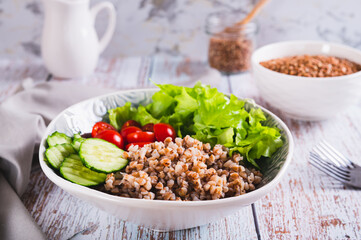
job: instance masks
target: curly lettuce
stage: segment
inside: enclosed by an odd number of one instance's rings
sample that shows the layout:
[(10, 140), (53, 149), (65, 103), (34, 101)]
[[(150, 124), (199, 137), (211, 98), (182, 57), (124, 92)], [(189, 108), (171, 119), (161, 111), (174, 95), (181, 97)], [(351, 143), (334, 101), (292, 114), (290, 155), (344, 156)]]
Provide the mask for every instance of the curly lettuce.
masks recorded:
[(239, 152), (247, 162), (258, 168), (257, 161), (266, 157), (271, 157), (274, 152), (283, 145), (279, 129), (262, 125), (266, 118), (261, 109), (251, 109), (249, 112), (244, 109), (245, 102), (239, 99), (232, 94), (228, 97), (216, 89), (209, 86), (204, 86), (199, 82), (192, 88), (177, 86), (169, 84), (156, 85), (161, 89), (152, 96), (152, 102), (146, 106), (132, 107), (130, 102), (124, 105), (124, 106), (109, 110), (109, 116), (110, 124), (119, 129), (125, 121), (132, 119), (137, 121), (144, 125), (148, 123), (157, 123), (162, 122), (171, 124), (175, 129), (179, 137), (183, 137), (188, 134), (201, 141), (210, 143), (211, 145), (220, 144), (224, 145), (230, 149), (230, 153)]

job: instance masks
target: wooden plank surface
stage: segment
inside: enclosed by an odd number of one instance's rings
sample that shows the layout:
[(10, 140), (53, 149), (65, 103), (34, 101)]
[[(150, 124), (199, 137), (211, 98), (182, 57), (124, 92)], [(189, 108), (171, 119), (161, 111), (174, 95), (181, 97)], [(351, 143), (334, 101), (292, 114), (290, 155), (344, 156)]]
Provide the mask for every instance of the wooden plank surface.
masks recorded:
[(87, 203), (72, 196), (59, 188), (46, 178), (40, 169), (32, 173), (31, 182), (27, 191), (22, 198), (25, 205), (35, 220), (49, 239), (150, 239), (249, 239), (256, 239), (255, 231), (253, 223), (252, 211), (250, 207), (245, 208), (226, 218), (221, 219), (217, 222), (191, 229), (168, 232), (160, 232), (136, 226), (136, 225), (120, 220), (92, 206)]
[(20, 86), (22, 82), (25, 78), (33, 78), (34, 82), (38, 82), (45, 81), (48, 75), (47, 71), (43, 65), (41, 59), (25, 60), (9, 60), (0, 58), (0, 102), (4, 101), (4, 100), (12, 95), (17, 91), (18, 91)]
[[(160, 232), (140, 227), (118, 219), (76, 198), (65, 192), (52, 183), (38, 168), (32, 172), (30, 186), (22, 198), (25, 205), (35, 220), (49, 239), (176, 239), (257, 239), (252, 210), (250, 206), (242, 209), (232, 215), (217, 222), (191, 229), (169, 232)], [(200, 75), (206, 71), (206, 67), (204, 63), (195, 62), (196, 68), (192, 67), (192, 63), (189, 59), (175, 58), (164, 59), (156, 57), (145, 57), (143, 58), (121, 58), (105, 60), (101, 60), (95, 74), (90, 77), (71, 80), (86, 83), (119, 89), (154, 87), (149, 78), (158, 83), (193, 84)], [(229, 82), (227, 77), (220, 78), (216, 84), (224, 92), (230, 92)], [(54, 78), (50, 81), (69, 81), (67, 80)]]
[[(360, 163), (361, 150), (359, 146), (361, 141), (361, 126), (358, 122), (361, 117), (361, 104), (354, 106), (331, 120), (319, 122), (303, 122), (288, 119), (279, 111), (265, 102), (259, 94), (250, 74), (242, 74), (229, 77), (221, 77), (217, 85), (222, 92), (231, 92), (240, 97), (254, 98), (256, 102), (272, 111), (283, 119), (292, 131), (295, 142), (295, 154), (288, 171), (275, 190), (254, 204), (255, 206), (261, 239), (361, 239), (360, 231), (361, 191), (346, 188), (315, 169), (308, 162), (309, 150), (322, 139), (326, 139), (353, 160)], [(245, 208), (233, 215), (208, 225), (186, 230), (163, 233), (140, 227), (120, 220), (68, 194), (49, 181), (38, 167), (32, 171), (29, 187), (22, 200), (29, 211), (49, 239), (241, 239), (257, 239), (256, 231), (251, 207)], [(198, 75), (197, 68), (192, 68), (192, 61), (180, 58), (165, 59), (154, 57), (144, 57), (142, 58), (132, 58), (102, 59), (94, 75), (88, 78), (75, 79), (86, 84), (95, 84), (116, 89), (150, 87), (149, 77), (156, 82), (164, 82), (188, 83), (195, 80), (191, 77)], [(1, 60), (0, 65), (2, 69), (0, 77), (0, 98), (4, 99), (11, 95), (15, 85), (20, 83), (21, 79), (30, 76), (37, 81), (45, 81), (47, 74), (40, 62), (26, 64), (19, 62), (15, 64), (9, 60)], [(196, 62), (198, 69), (203, 69), (202, 63)], [(60, 81), (58, 78), (51, 81)]]
[(264, 106), (278, 115), (289, 127), (294, 137), (295, 143), (295, 150), (293, 160), (287, 173), (275, 190), (263, 198), (255, 204), (262, 238), (269, 239), (361, 239), (361, 224), (360, 220), (361, 204), (361, 191), (345, 187), (311, 166), (308, 162), (309, 154), (313, 146), (323, 139), (325, 139), (355, 162), (361, 163), (361, 150), (360, 146), (361, 140), (361, 126), (359, 122), (361, 118), (361, 103), (352, 107), (336, 117), (326, 121), (316, 122), (307, 122), (291, 120), (286, 117), (278, 110), (266, 103), (259, 94), (250, 75), (231, 77), (231, 85), (233, 90), (238, 96), (256, 99), (257, 103)]

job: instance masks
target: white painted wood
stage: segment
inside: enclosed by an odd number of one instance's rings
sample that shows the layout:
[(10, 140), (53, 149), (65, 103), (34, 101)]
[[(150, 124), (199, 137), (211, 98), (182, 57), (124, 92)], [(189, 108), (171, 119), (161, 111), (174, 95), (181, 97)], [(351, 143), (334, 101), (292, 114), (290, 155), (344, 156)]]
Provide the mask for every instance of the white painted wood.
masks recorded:
[(343, 113), (330, 120), (318, 122), (306, 122), (291, 120), (284, 116), (280, 111), (266, 103), (258, 93), (250, 75), (244, 76), (240, 75), (231, 78), (232, 90), (241, 96), (253, 98), (260, 104), (271, 110), (284, 120), (289, 127), (294, 137), (295, 143), (295, 151), (293, 160), (287, 173), (275, 190), (256, 203), (257, 212), (262, 239), (325, 239), (329, 238), (336, 239), (361, 239), (361, 224), (360, 220), (361, 204), (359, 200), (361, 196), (361, 191), (347, 188), (314, 168), (308, 163), (309, 153), (314, 145), (323, 139), (325, 139), (355, 162), (361, 163), (361, 150), (360, 146), (361, 138), (361, 126), (359, 122), (361, 118), (361, 104), (352, 107)]
[[(110, 0), (117, 8), (117, 24), (114, 36), (102, 56), (110, 57), (127, 56), (140, 56), (158, 53), (189, 56), (193, 59), (205, 59), (207, 55), (208, 36), (205, 31), (205, 20), (208, 14), (220, 11), (235, 10), (246, 12), (251, 9), (256, 0), (248, 0), (236, 1), (232, 0), (212, 1), (187, 1), (177, 0), (147, 1), (126, 1)], [(361, 8), (361, 1), (357, 0), (342, 1), (338, 0), (307, 0), (299, 1), (280, 0), (270, 2), (257, 17), (257, 21), (260, 27), (257, 36), (259, 46), (278, 41), (300, 39), (321, 40), (342, 43), (361, 50), (359, 24), (361, 20), (359, 12)], [(42, 0), (18, 0), (16, 1), (1, 1), (0, 30), (1, 41), (0, 46), (0, 55), (12, 58), (40, 56), (40, 46), (44, 15)], [(101, 36), (106, 28), (108, 19), (105, 13), (100, 13), (95, 25)], [(93, 5), (103, 0), (90, 0), (90, 5)]]
[[(257, 239), (251, 207), (244, 208), (233, 215), (208, 225), (186, 230), (170, 232), (159, 232), (137, 226), (120, 220), (68, 194), (50, 182), (39, 168), (32, 173), (30, 186), (22, 198), (26, 207), (49, 239), (165, 239)], [(188, 82), (194, 76), (198, 76), (197, 67), (190, 71), (187, 67), (192, 67), (192, 62), (182, 58), (164, 61), (149, 57), (144, 58), (124, 58), (101, 60), (97, 68), (97, 72), (87, 78), (77, 79), (73, 81), (80, 81), (85, 84), (96, 84), (100, 86), (113, 87), (117, 89), (154, 86), (148, 80), (149, 76), (153, 79), (161, 79), (161, 83), (175, 83)], [(227, 92), (231, 91), (227, 77), (222, 77), (220, 84), (220, 90)], [(68, 81), (60, 79), (54, 79), (51, 81)]]
[(143, 228), (127, 222), (122, 221), (92, 206), (87, 203), (72, 196), (61, 189), (48, 180), (40, 169), (32, 173), (31, 182), (27, 191), (22, 198), (25, 205), (35, 220), (49, 239), (150, 239), (252, 239), (256, 239), (256, 235), (253, 220), (252, 212), (250, 207), (245, 208), (228, 217), (221, 219), (217, 222), (191, 229), (169, 232), (159, 232), (149, 229)]
[(24, 79), (29, 77), (33, 79), (35, 83), (38, 82), (45, 81), (48, 75), (48, 73), (39, 59), (27, 60), (19, 60), (1, 59), (0, 57), (0, 103), (15, 93)]
[[(141, 81), (140, 78), (144, 77), (144, 71), (146, 72), (151, 58), (143, 57), (145, 58), (137, 57), (133, 58), (123, 58), (101, 59), (99, 61), (96, 69), (94, 73), (86, 77), (79, 78), (73, 79), (67, 79), (53, 78), (52, 81), (77, 81), (84, 84), (91, 85), (100, 86), (109, 88), (120, 89), (133, 89), (139, 86), (138, 81)], [(140, 73), (139, 69), (144, 70)]]
[[(295, 142), (295, 154), (289, 170), (275, 190), (255, 204), (262, 239), (360, 239), (361, 225), (360, 219), (361, 205), (360, 200), (361, 194), (359, 190), (346, 188), (315, 169), (308, 162), (308, 155), (313, 145), (324, 138), (354, 161), (361, 163), (361, 150), (359, 146), (361, 141), (361, 104), (354, 106), (342, 114), (328, 121), (318, 122), (305, 122), (290, 120), (279, 111), (265, 102), (259, 94), (249, 74), (242, 74), (229, 77), (223, 77), (219, 85), (219, 89), (224, 92), (230, 92), (240, 97), (254, 98), (257, 103), (266, 107), (282, 118), (290, 128), (294, 136)], [(23, 203), (49, 239), (210, 239), (257, 239), (251, 207), (245, 208), (231, 216), (209, 225), (186, 230), (162, 233), (142, 228), (120, 220), (66, 193), (50, 182), (38, 168), (32, 172), (29, 188), (22, 198)], [(184, 63), (188, 60), (182, 59), (162, 62), (160, 58), (155, 60), (151, 56), (141, 58), (121, 58), (105, 60), (101, 60), (96, 73), (92, 76), (79, 80), (86, 84), (94, 84), (118, 89), (122, 88), (149, 87), (148, 77), (161, 77), (168, 82), (186, 80), (185, 73), (178, 79), (175, 65)], [(45, 69), (41, 67), (41, 62), (18, 63), (8, 60), (0, 60), (0, 66), (3, 70), (0, 74), (0, 97), (4, 99), (11, 95), (11, 89), (23, 78), (29, 76), (44, 82), (47, 74)]]

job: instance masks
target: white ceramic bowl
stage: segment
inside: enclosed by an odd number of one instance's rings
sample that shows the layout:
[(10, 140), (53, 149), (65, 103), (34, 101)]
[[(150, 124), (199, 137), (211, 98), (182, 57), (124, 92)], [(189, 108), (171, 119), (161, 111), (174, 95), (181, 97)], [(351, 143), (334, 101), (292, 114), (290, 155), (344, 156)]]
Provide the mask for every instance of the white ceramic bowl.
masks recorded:
[(343, 45), (331, 43), (314, 41), (286, 41), (267, 45), (256, 50), (252, 56), (252, 68), (255, 81), (263, 98), (272, 105), (281, 110), (290, 117), (303, 120), (321, 120), (329, 118), (342, 111), (351, 105), (357, 103), (361, 95), (361, 72), (343, 76), (323, 78), (293, 76), (276, 72), (263, 67), (260, 62), (282, 57), (308, 54), (309, 55), (325, 55), (345, 58), (361, 65), (361, 51)]
[[(55, 131), (62, 132), (70, 136), (79, 131), (83, 133), (91, 132), (92, 125), (96, 122), (101, 120), (109, 109), (124, 105), (127, 101), (131, 101), (134, 105), (143, 104), (148, 104), (151, 100), (151, 96), (158, 90), (152, 89), (142, 90), (123, 91), (110, 94), (87, 100), (72, 106), (60, 113), (49, 125), (42, 139), (39, 154), (39, 158), (41, 167), (46, 176), (54, 183), (61, 188), (73, 195), (87, 202), (124, 220), (146, 227), (161, 230), (175, 230), (194, 227), (212, 222), (220, 219), (235, 212), (241, 208), (251, 204), (267, 194), (278, 184), (285, 172), (292, 158), (294, 145), (291, 133), (285, 124), (276, 116), (267, 110), (262, 108), (267, 118), (266, 125), (273, 126), (277, 126), (281, 131), (282, 137), (284, 144), (263, 167), (264, 171), (264, 177), (260, 188), (244, 195), (217, 200), (180, 202), (176, 201), (150, 200), (126, 198), (112, 195), (89, 188), (78, 185), (68, 181), (59, 176), (53, 169), (48, 166), (44, 160), (44, 155), (46, 144), (46, 139), (48, 135)], [(251, 102), (247, 102), (245, 106), (249, 108), (260, 107)]]

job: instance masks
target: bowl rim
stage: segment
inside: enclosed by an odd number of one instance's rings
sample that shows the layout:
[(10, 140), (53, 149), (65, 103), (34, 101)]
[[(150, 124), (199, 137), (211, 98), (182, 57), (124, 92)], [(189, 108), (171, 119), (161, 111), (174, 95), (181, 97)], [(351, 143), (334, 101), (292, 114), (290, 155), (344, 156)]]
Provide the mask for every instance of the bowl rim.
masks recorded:
[[(255, 50), (252, 55), (251, 61), (254, 66), (252, 71), (255, 71), (254, 67), (259, 67), (260, 70), (264, 71), (268, 74), (270, 74), (276, 77), (281, 77), (279, 76), (287, 77), (291, 79), (296, 79), (300, 80), (301, 79), (305, 81), (342, 81), (353, 78), (361, 77), (361, 71), (356, 72), (351, 74), (341, 76), (329, 77), (312, 77), (296, 76), (277, 72), (269, 69), (261, 65), (260, 62), (255, 60), (256, 56), (259, 52), (263, 51), (268, 48), (275, 48), (290, 44), (296, 45), (299, 44), (307, 45), (308, 44), (315, 44), (322, 45), (326, 44), (337, 47), (345, 49), (352, 51), (361, 56), (361, 51), (357, 49), (343, 44), (331, 42), (324, 41), (310, 40), (292, 40), (290, 41), (282, 41), (269, 44), (263, 46)], [(341, 57), (346, 59), (350, 61), (347, 57)], [(331, 55), (325, 55), (327, 56), (333, 56)], [(275, 59), (274, 57), (270, 59)], [(360, 65), (361, 63), (356, 63)], [(324, 55), (326, 54), (319, 54)]]
[[(132, 198), (128, 198), (114, 195), (73, 183), (56, 174), (54, 170), (48, 166), (44, 160), (45, 144), (46, 139), (49, 134), (49, 130), (55, 123), (68, 109), (85, 102), (117, 94), (121, 94), (127, 92), (149, 92), (159, 90), (158, 88), (141, 88), (143, 89), (121, 90), (87, 99), (72, 105), (60, 112), (49, 124), (46, 129), (40, 142), (39, 155), (39, 162), (42, 170), (49, 180), (51, 181), (59, 187), (72, 195), (73, 192), (79, 192), (83, 195), (108, 201), (114, 202), (118, 204), (125, 202), (129, 205), (139, 206), (139, 203), (143, 203), (140, 208), (157, 207), (155, 206), (164, 207), (176, 207), (209, 206), (228, 203), (238, 201), (247, 202), (253, 199), (258, 199), (265, 195), (277, 185), (285, 173), (292, 159), (294, 150), (294, 143), (292, 134), (288, 127), (280, 118), (270, 111), (255, 103), (254, 106), (260, 108), (278, 122), (284, 130), (284, 132), (289, 142), (289, 148), (285, 162), (275, 177), (265, 185), (255, 190), (239, 196), (232, 197), (214, 200), (188, 201), (180, 201), (152, 200)], [(68, 189), (72, 189), (71, 193)]]

